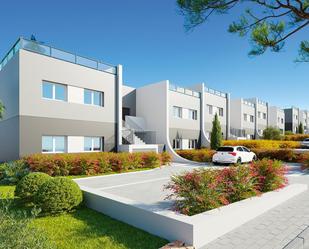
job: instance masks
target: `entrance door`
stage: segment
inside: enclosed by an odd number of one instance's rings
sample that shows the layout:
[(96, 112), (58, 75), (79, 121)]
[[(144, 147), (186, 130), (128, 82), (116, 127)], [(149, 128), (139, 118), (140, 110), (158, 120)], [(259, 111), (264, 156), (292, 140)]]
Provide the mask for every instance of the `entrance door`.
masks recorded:
[(125, 120), (125, 116), (130, 116), (130, 108), (124, 107), (122, 109), (122, 120), (126, 121)]

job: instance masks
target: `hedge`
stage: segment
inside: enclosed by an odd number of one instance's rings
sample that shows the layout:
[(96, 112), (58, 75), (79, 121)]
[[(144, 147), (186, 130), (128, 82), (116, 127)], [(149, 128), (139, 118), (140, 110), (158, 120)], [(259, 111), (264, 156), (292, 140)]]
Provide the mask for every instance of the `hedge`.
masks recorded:
[(167, 153), (164, 152), (160, 154), (154, 152), (136, 153), (121, 153), (99, 152), (97, 153), (78, 153), (74, 154), (70, 153), (58, 154), (36, 154), (22, 158), (28, 168), (34, 172), (42, 172), (52, 176), (82, 175), (94, 175), (112, 172), (120, 172), (143, 168), (154, 168), (171, 163), (171, 156)]
[(284, 187), (287, 183), (287, 178), (285, 177), (286, 169), (280, 161), (274, 161), (266, 159), (254, 162), (248, 166), (238, 166), (221, 169), (199, 169), (177, 175), (172, 177), (171, 181), (165, 188), (172, 193), (166, 198), (175, 200), (174, 210), (186, 215), (193, 215), (241, 200), (266, 192), (275, 190)]
[(212, 162), (212, 157), (215, 152), (214, 150), (206, 149), (198, 149), (196, 150), (177, 150), (176, 152), (182, 157), (192, 161), (201, 162)]
[(285, 141), (302, 141), (307, 138), (309, 138), (309, 134), (295, 134), (291, 135), (285, 135), (284, 138)]
[(300, 142), (296, 141), (286, 141), (268, 140), (225, 140), (223, 144), (226, 146), (244, 146), (250, 149), (283, 149), (288, 148), (292, 149), (296, 148), (300, 148), (301, 146)]

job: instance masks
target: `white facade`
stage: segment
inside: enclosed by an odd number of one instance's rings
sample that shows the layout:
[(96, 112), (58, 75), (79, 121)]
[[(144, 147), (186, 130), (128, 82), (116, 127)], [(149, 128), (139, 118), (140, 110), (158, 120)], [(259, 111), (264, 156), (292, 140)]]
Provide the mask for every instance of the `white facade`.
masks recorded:
[(275, 106), (270, 106), (268, 110), (269, 110), (268, 118), (269, 124), (269, 126), (274, 127), (280, 130), (283, 135), (285, 131), (285, 117), (284, 110), (279, 108)]

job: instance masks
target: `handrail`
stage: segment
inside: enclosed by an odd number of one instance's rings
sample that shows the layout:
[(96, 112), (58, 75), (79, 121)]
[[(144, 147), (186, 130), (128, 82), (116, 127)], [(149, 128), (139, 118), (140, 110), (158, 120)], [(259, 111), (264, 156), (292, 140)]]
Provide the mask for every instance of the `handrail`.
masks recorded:
[[(0, 72), (10, 59), (21, 49), (41, 54), (47, 56), (65, 61), (72, 63), (90, 68), (101, 71), (113, 74), (117, 74), (117, 70), (116, 66), (97, 60), (92, 59), (87, 57), (78, 55), (70, 52), (37, 42), (20, 37), (14, 45), (5, 56), (1, 61), (0, 66)], [(88, 64), (84, 62), (88, 60)]]

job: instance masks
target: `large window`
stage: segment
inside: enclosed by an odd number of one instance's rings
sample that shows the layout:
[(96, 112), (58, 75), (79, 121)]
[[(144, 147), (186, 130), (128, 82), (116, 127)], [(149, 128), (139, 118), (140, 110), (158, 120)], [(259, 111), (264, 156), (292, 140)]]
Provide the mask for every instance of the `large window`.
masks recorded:
[(173, 149), (181, 149), (181, 139), (174, 139), (173, 142)]
[(189, 119), (196, 120), (197, 120), (197, 111), (195, 110), (189, 109)]
[(104, 106), (104, 96), (103, 92), (96, 91), (87, 89), (84, 89), (84, 104), (94, 105), (99, 106)]
[(254, 120), (254, 116), (252, 115), (250, 115), (250, 122), (252, 122), (253, 124)]
[(99, 137), (84, 137), (84, 151), (102, 151), (103, 149), (103, 138)]
[(42, 88), (42, 94), (43, 98), (56, 100), (63, 101), (67, 101), (67, 86), (62, 84), (47, 82), (48, 81), (43, 81)]
[(266, 120), (267, 114), (265, 113), (263, 113), (263, 119)]
[(173, 106), (173, 116), (178, 118), (182, 118), (182, 108), (181, 107)]
[(189, 139), (189, 144), (188, 145), (189, 149), (193, 149), (197, 148), (197, 139)]
[(64, 153), (66, 150), (66, 137), (64, 136), (43, 136), (42, 139), (42, 152), (45, 153)]
[(244, 114), (244, 121), (247, 121), (248, 119), (248, 115), (246, 114)]

